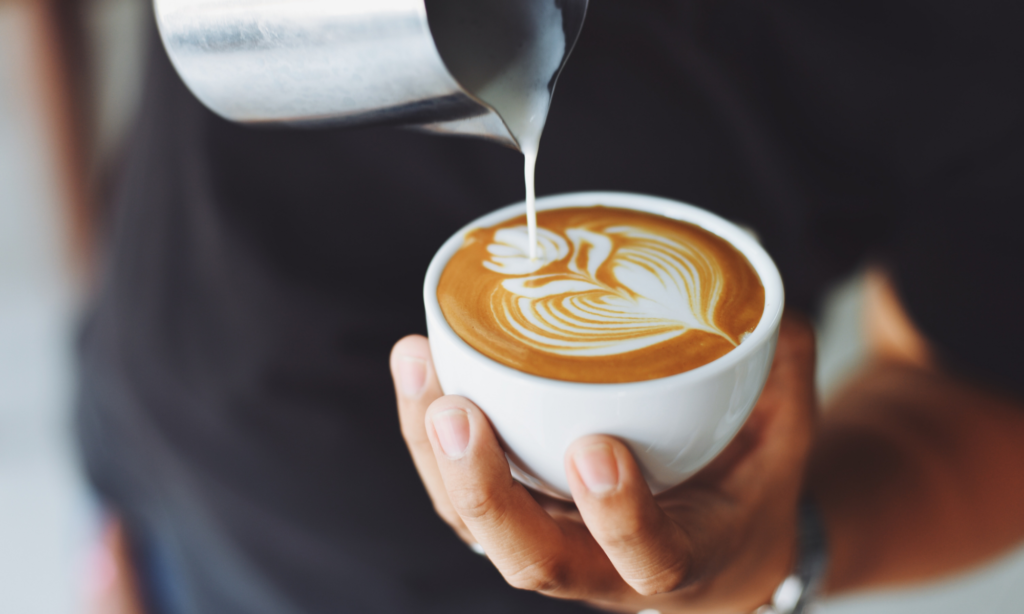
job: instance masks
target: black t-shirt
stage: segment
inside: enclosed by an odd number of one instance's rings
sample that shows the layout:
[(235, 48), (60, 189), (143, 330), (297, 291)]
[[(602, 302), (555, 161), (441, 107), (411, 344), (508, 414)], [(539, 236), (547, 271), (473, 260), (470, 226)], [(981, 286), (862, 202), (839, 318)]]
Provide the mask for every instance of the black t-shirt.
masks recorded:
[[(435, 516), (399, 435), (386, 357), (394, 340), (425, 329), (420, 290), (427, 263), (442, 241), (469, 220), (523, 196), (521, 155), (486, 142), (436, 137), (402, 129), (299, 130), (250, 128), (226, 123), (202, 107), (179, 81), (158, 43), (154, 41), (141, 109), (116, 183), (102, 277), (83, 338), (80, 431), (91, 476), (115, 508), (180, 563), (172, 577), (185, 611), (220, 614), (275, 612), (567, 612), (580, 608), (509, 589), (486, 561), (469, 552)], [(581, 39), (560, 82), (543, 141), (537, 175), (540, 193), (620, 189), (691, 201), (755, 229), (783, 272), (789, 304), (810, 311), (826, 286), (871, 258), (889, 268), (910, 314), (952, 368), (1015, 394), (1024, 394), (1024, 332), (1018, 318), (1024, 279), (1024, 37), (1024, 9), (1017, 3), (929, 1), (593, 0)]]

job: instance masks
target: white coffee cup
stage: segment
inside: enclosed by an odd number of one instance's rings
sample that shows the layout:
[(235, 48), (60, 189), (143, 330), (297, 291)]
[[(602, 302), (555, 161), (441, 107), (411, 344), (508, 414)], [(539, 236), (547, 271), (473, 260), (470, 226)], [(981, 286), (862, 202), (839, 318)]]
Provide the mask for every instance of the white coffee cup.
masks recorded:
[(525, 213), (524, 203), (514, 204), (477, 219), (450, 238), (432, 260), (426, 275), (424, 294), (431, 350), (439, 381), (445, 393), (464, 396), (477, 404), (490, 420), (504, 446), (515, 477), (532, 488), (560, 498), (571, 498), (564, 470), (564, 453), (573, 441), (588, 434), (608, 434), (627, 442), (655, 495), (682, 482), (711, 461), (736, 435), (757, 401), (770, 371), (783, 310), (784, 294), (780, 273), (767, 253), (747, 231), (703, 209), (663, 198), (618, 192), (580, 192), (540, 198), (537, 202), (539, 210), (601, 205), (642, 211), (692, 223), (728, 241), (750, 261), (766, 290), (764, 312), (754, 331), (735, 349), (706, 365), (672, 376), (642, 382), (607, 384), (565, 382), (528, 374), (496, 362), (471, 347), (454, 332), (444, 318), (436, 294), (442, 272), (471, 230), (495, 225)]

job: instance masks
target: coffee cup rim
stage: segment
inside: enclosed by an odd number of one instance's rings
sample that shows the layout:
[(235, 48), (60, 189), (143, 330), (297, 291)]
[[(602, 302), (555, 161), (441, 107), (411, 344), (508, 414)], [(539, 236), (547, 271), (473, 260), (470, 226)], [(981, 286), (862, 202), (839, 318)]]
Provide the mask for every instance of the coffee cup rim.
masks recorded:
[(726, 241), (743, 254), (754, 268), (765, 290), (765, 303), (763, 313), (754, 330), (740, 345), (719, 358), (693, 369), (655, 379), (621, 383), (600, 383), (576, 382), (545, 377), (524, 372), (496, 361), (471, 346), (456, 333), (445, 318), (437, 297), (437, 288), (442, 273), (451, 258), (463, 245), (466, 235), (474, 230), (493, 226), (523, 214), (526, 202), (521, 201), (498, 209), (471, 222), (452, 235), (435, 254), (428, 268), (424, 284), (424, 301), (428, 320), (435, 325), (430, 332), (447, 336), (451, 342), (508, 377), (527, 383), (541, 383), (569, 389), (580, 387), (601, 387), (611, 392), (639, 387), (674, 387), (689, 381), (711, 377), (736, 365), (763, 343), (771, 340), (778, 328), (784, 309), (784, 289), (781, 276), (774, 262), (751, 232), (709, 211), (678, 201), (662, 197), (625, 192), (603, 191), (589, 191), (558, 194), (537, 198), (537, 210), (606, 206), (640, 211), (694, 224)]

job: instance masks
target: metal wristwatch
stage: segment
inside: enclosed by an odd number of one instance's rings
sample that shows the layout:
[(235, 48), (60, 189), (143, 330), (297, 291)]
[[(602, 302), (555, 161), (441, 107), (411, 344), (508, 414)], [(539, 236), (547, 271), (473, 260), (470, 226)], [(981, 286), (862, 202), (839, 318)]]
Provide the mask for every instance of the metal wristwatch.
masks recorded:
[(816, 504), (808, 498), (801, 502), (799, 510), (799, 535), (798, 560), (794, 572), (783, 581), (773, 594), (771, 603), (758, 609), (754, 614), (807, 614), (814, 600), (818, 596), (828, 563), (827, 539), (823, 521)]

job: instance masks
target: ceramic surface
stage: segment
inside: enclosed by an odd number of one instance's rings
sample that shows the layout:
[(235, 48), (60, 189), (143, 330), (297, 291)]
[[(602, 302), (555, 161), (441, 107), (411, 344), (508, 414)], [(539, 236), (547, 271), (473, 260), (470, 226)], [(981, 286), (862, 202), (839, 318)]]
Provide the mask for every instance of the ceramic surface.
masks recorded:
[(424, 289), (428, 330), (436, 370), (444, 393), (468, 397), (487, 414), (502, 441), (517, 479), (536, 489), (563, 498), (570, 498), (563, 457), (570, 442), (588, 434), (609, 434), (629, 444), (654, 494), (679, 484), (713, 459), (734, 437), (750, 413), (765, 384), (773, 358), (784, 304), (784, 292), (778, 269), (763, 248), (743, 229), (705, 210), (667, 199), (626, 193), (588, 192), (545, 197), (537, 200), (539, 210), (602, 204), (648, 212), (693, 223), (723, 238), (744, 254), (758, 273), (765, 288), (765, 310), (754, 332), (730, 353), (697, 369), (657, 380), (620, 384), (572, 383), (535, 376), (504, 366), (476, 351), (457, 336), (444, 319), (436, 295), (437, 284), (448, 260), (461, 246), (468, 230), (490, 226), (523, 214), (524, 204), (513, 204), (478, 219), (454, 235), (441, 247), (428, 269)]

